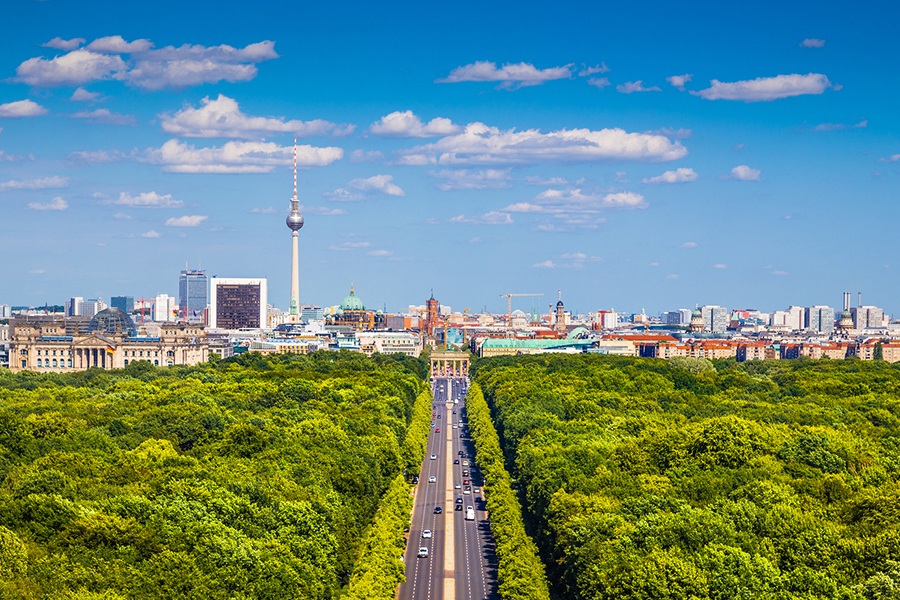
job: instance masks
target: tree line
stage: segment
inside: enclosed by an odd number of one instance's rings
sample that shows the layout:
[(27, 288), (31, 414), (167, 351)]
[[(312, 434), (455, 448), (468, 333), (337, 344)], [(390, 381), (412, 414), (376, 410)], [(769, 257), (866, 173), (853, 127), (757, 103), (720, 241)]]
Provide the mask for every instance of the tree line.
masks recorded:
[(472, 384), (467, 392), (465, 402), (468, 423), (476, 448), (476, 460), (484, 479), (483, 486), (492, 534), (495, 540), (498, 563), (498, 590), (503, 600), (534, 600), (549, 599), (548, 585), (543, 566), (537, 554), (537, 548), (525, 530), (521, 506), (512, 488), (512, 481), (505, 467), (499, 438), (493, 424), (488, 406), (477, 383)]
[(500, 357), (480, 360), (472, 370), (493, 413), (503, 456), (521, 488), (525, 522), (539, 548), (554, 597), (582, 600), (677, 599), (888, 599), (900, 596), (900, 467), (900, 365), (854, 361), (670, 361), (616, 357), (543, 355), (530, 357)]
[(421, 445), (408, 427), (420, 409), (426, 365), (409, 357), (320, 352), (309, 356), (252, 354), (190, 367), (157, 368), (140, 361), (116, 371), (93, 370), (67, 375), (0, 372), (0, 598), (59, 598), (334, 599), (344, 594), (361, 557), (373, 553), (380, 530), (395, 554), (401, 513), (408, 521), (408, 489), (402, 472)]

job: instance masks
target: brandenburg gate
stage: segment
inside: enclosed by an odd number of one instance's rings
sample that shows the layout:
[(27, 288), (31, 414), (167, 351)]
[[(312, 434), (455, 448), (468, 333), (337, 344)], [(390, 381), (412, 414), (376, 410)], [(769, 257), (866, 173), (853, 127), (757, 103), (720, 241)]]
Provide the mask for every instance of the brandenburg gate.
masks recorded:
[(468, 353), (462, 352), (432, 352), (430, 356), (430, 374), (431, 378), (446, 377), (468, 377), (469, 357)]

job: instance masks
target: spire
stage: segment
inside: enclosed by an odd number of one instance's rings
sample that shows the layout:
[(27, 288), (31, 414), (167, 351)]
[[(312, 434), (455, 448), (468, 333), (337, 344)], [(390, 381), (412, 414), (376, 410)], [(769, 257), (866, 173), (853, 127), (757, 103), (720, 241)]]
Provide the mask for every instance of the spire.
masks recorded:
[(558, 291), (558, 300), (561, 301), (561, 288), (559, 288)]
[(297, 202), (297, 137), (295, 134), (294, 138), (293, 161), (293, 200)]

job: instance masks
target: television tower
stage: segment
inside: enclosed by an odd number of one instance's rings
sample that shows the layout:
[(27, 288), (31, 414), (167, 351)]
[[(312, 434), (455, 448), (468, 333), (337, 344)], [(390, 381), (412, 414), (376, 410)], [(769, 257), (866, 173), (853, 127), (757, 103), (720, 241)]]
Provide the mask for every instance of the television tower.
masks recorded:
[(299, 260), (298, 231), (304, 226), (304, 217), (300, 214), (297, 193), (297, 154), (296, 135), (294, 138), (294, 183), (293, 196), (291, 200), (291, 211), (286, 220), (286, 224), (292, 231), (292, 258), (291, 281), (291, 292), (290, 315), (299, 315)]

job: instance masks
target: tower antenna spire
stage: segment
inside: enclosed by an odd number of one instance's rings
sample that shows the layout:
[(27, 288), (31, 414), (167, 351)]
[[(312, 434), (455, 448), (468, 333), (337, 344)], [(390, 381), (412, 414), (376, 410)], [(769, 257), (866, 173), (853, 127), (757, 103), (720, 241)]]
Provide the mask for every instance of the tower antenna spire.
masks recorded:
[(297, 199), (297, 137), (295, 134), (294, 138), (293, 157), (293, 200), (296, 201)]
[(290, 315), (294, 317), (299, 316), (299, 261), (298, 238), (298, 231), (303, 227), (304, 221), (303, 217), (300, 213), (297, 195), (297, 143), (295, 134), (293, 156), (294, 170), (293, 195), (291, 199), (291, 209), (286, 221), (287, 225), (292, 231), (292, 254), (291, 277), (291, 296)]

